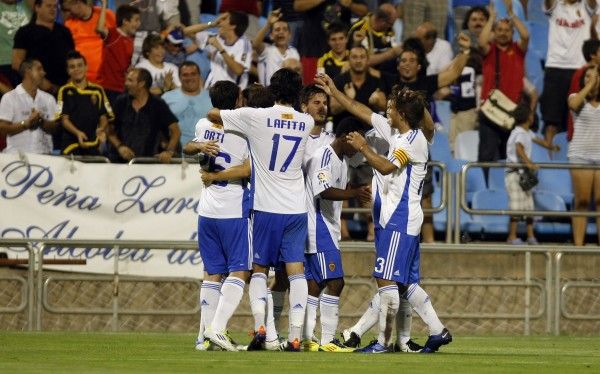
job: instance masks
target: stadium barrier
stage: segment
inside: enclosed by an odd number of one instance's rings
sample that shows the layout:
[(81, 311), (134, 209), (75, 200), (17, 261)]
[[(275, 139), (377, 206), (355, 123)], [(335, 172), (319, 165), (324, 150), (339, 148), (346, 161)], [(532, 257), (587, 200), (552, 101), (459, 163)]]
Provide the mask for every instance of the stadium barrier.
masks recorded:
[[(22, 299), (17, 306), (1, 306), (0, 315), (16, 314), (27, 310), (27, 330), (43, 331), (42, 311), (48, 315), (104, 315), (110, 317), (112, 331), (120, 331), (120, 319), (126, 316), (149, 316), (164, 318), (187, 316), (193, 321), (199, 313), (198, 296), (200, 280), (191, 278), (123, 276), (120, 270), (128, 264), (118, 256), (113, 256), (114, 271), (112, 275), (75, 275), (71, 276), (50, 274), (42, 265), (44, 248), (61, 246), (71, 248), (110, 247), (116, 252), (121, 248), (151, 248), (159, 250), (180, 249), (195, 249), (198, 244), (194, 241), (71, 240), (33, 239), (0, 239), (0, 247), (19, 247), (27, 249), (29, 261), (23, 276), (2, 276), (1, 280), (16, 281)], [(467, 300), (461, 310), (456, 306), (448, 308), (436, 303), (440, 316), (443, 320), (494, 320), (521, 321), (524, 335), (531, 334), (533, 321), (543, 323), (545, 333), (561, 334), (561, 321), (570, 322), (576, 320), (600, 321), (600, 313), (594, 313), (594, 308), (588, 308), (586, 313), (569, 312), (570, 291), (577, 288), (600, 289), (600, 282), (593, 275), (586, 280), (566, 279), (561, 272), (564, 255), (592, 255), (594, 261), (600, 260), (600, 253), (596, 248), (543, 245), (535, 246), (512, 246), (500, 244), (471, 244), (467, 246), (458, 244), (422, 244), (423, 257), (434, 255), (447, 255), (451, 258), (481, 256), (488, 258), (487, 264), (492, 266), (496, 255), (518, 256), (523, 267), (511, 275), (507, 274), (505, 279), (482, 276), (474, 269), (465, 268), (460, 277), (449, 277), (444, 274), (429, 274), (422, 282), (425, 288), (446, 288), (449, 294), (461, 289), (471, 290), (479, 286), (484, 295), (491, 289), (503, 289), (501, 299), (510, 299), (514, 305), (498, 305), (498, 309), (480, 308)], [(122, 291), (128, 282), (143, 283), (179, 283), (187, 294), (187, 299), (196, 301), (177, 307), (167, 300), (160, 308), (129, 307), (129, 296), (122, 296)], [(95, 299), (102, 299), (106, 305), (98, 307), (93, 305), (61, 306), (51, 300), (51, 295), (62, 295), (61, 289), (50, 290), (64, 280), (81, 284), (96, 282), (109, 283), (112, 289), (110, 298), (103, 298), (97, 290), (90, 296)], [(342, 307), (341, 318), (357, 318), (376, 289), (372, 280), (367, 275), (369, 270), (354, 274), (353, 266), (371, 267), (364, 263), (348, 266), (346, 300), (341, 301), (340, 306), (352, 298), (362, 306), (353, 308), (350, 313)], [(353, 255), (372, 255), (372, 244), (359, 242), (342, 242), (342, 251), (345, 257)], [(593, 291), (586, 294), (590, 299), (590, 305), (597, 305), (598, 295)], [(535, 266), (531, 256), (543, 256), (543, 266)], [(250, 317), (248, 308), (235, 314), (240, 317)], [(371, 293), (358, 292), (358, 288), (367, 288)], [(446, 266), (465, 267), (457, 264), (451, 265), (445, 260)], [(467, 299), (477, 299), (472, 295), (467, 295)]]

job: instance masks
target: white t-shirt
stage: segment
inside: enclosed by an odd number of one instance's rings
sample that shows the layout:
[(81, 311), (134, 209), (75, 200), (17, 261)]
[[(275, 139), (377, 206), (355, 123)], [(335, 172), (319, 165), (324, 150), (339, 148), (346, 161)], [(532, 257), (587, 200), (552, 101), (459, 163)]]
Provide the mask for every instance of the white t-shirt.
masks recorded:
[(330, 145), (321, 148), (310, 158), (306, 168), (306, 183), (308, 218), (308, 245), (305, 253), (315, 253), (333, 249), (339, 249), (338, 243), (341, 238), (340, 223), (342, 206), (343, 202), (324, 199), (319, 194), (329, 188), (345, 189), (347, 184), (348, 167), (344, 158), (340, 159)]
[[(39, 112), (44, 120), (49, 121), (55, 120), (58, 110), (56, 102), (53, 96), (45, 92), (38, 89), (36, 94), (35, 99), (30, 96), (20, 83), (15, 89), (5, 94), (0, 101), (0, 119), (14, 124), (28, 119), (33, 108)], [(31, 130), (26, 130), (14, 135), (10, 135), (6, 137), (6, 147), (3, 152), (8, 153), (14, 153), (20, 151), (29, 153), (50, 154), (53, 149), (53, 144), (51, 135), (39, 128)]]
[(282, 214), (298, 214), (307, 212), (306, 207), (304, 176), (302, 170), (302, 166), (307, 138), (314, 124), (314, 120), (310, 115), (298, 112), (291, 107), (276, 104), (269, 108), (241, 108), (233, 110), (224, 110), (220, 112), (226, 132), (239, 132), (247, 137), (250, 147), (252, 166), (252, 187), (254, 191), (254, 210)]
[(178, 87), (180, 87), (181, 83), (179, 79), (178, 67), (174, 64), (167, 62), (163, 62), (163, 67), (159, 68), (151, 64), (150, 61), (145, 58), (141, 58), (140, 62), (136, 66), (136, 68), (143, 68), (149, 71), (151, 75), (153, 80), (152, 87), (158, 87), (163, 89), (165, 76), (168, 72), (171, 72), (174, 84)]
[(322, 130), (318, 136), (313, 135), (309, 135), (306, 144), (303, 164), (306, 165), (310, 159), (314, 156), (319, 149), (327, 145), (331, 144), (335, 139), (335, 135), (329, 132)]
[(581, 50), (584, 41), (590, 38), (591, 30), (590, 32), (591, 18), (596, 9), (590, 9), (586, 0), (572, 4), (568, 4), (562, 0), (556, 0), (553, 7), (548, 9), (544, 9), (549, 19), (548, 48), (546, 66), (550, 67), (568, 69), (576, 69), (582, 66), (586, 63)]
[(523, 145), (525, 153), (531, 159), (532, 139), (536, 136), (531, 130), (527, 130), (520, 126), (515, 126), (513, 130), (512, 130), (508, 139), (506, 148), (507, 156), (506, 161), (510, 163), (517, 163), (521, 162), (518, 157), (516, 149), (516, 144), (519, 143)]
[(293, 47), (289, 46), (283, 54), (281, 54), (278, 48), (274, 45), (265, 45), (265, 47), (258, 59), (258, 75), (259, 81), (262, 85), (267, 86), (270, 84), (270, 80), (273, 73), (280, 69), (284, 60), (289, 59), (295, 59), (300, 61), (300, 57), (298, 51)]
[[(428, 142), (421, 130), (411, 130), (404, 134), (395, 134), (390, 141), (390, 151), (388, 155), (388, 160), (398, 167), (385, 179), (383, 188), (380, 223), (384, 228), (415, 236), (419, 235), (423, 218), (423, 213), (421, 207), (421, 197), (424, 180), (427, 171), (428, 149)], [(405, 161), (409, 162), (405, 166), (401, 166)]]
[[(247, 87), (248, 79), (248, 72), (250, 69), (252, 61), (252, 46), (250, 41), (244, 36), (238, 38), (234, 44), (230, 46), (226, 44), (224, 40), (219, 36), (215, 34), (204, 31), (196, 34), (196, 43), (200, 49), (206, 52), (209, 57), (210, 63), (210, 71), (205, 83), (205, 88), (209, 88), (216, 82), (222, 80), (227, 80), (236, 83), (242, 90)], [(235, 61), (243, 65), (244, 69), (243, 73), (239, 76), (229, 69), (222, 55), (211, 45), (207, 43), (210, 36), (215, 36), (222, 46), (226, 53), (232, 56)]]
[(579, 113), (574, 113), (573, 138), (569, 144), (568, 153), (568, 158), (580, 158), (588, 160), (600, 161), (600, 147), (598, 144), (600, 137), (600, 107), (596, 108), (586, 101)]
[(428, 75), (433, 75), (438, 74), (443, 71), (449, 66), (452, 61), (453, 57), (454, 57), (451, 44), (447, 41), (439, 38), (437, 38), (433, 48), (427, 55), (426, 57), (429, 63), (426, 73)]
[[(248, 180), (234, 180), (232, 181), (213, 182), (210, 186), (203, 189), (200, 197), (198, 214), (203, 217), (223, 219), (249, 217), (249, 211), (251, 207), (251, 198)], [(200, 163), (203, 170), (207, 171), (216, 172), (240, 165), (249, 157), (248, 145), (245, 139), (235, 134), (224, 134), (223, 125), (211, 123), (207, 118), (201, 118), (196, 125), (194, 142), (204, 142), (212, 140), (218, 140), (220, 150), (216, 157), (203, 156)]]

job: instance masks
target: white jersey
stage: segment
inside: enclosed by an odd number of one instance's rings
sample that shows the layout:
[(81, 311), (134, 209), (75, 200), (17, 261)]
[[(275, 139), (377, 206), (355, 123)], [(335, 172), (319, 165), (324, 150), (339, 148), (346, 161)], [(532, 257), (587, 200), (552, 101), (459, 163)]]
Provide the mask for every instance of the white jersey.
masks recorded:
[(220, 112), (226, 131), (238, 132), (246, 136), (249, 141), (252, 164), (252, 186), (254, 194), (253, 206), (254, 210), (282, 214), (295, 214), (306, 213), (304, 176), (302, 170), (302, 165), (307, 138), (315, 122), (310, 115), (298, 112), (290, 107), (277, 104), (269, 108), (241, 108), (234, 110), (224, 110)]
[[(10, 91), (3, 96), (0, 102), (0, 119), (14, 124), (28, 119), (33, 109), (35, 109), (40, 113), (42, 118), (47, 121), (53, 121), (60, 110), (53, 96), (43, 91), (38, 89), (33, 99), (20, 83), (14, 90)], [(6, 149), (2, 152), (9, 153), (14, 153), (19, 151), (42, 154), (51, 154), (53, 147), (52, 136), (44, 131), (41, 127), (34, 129), (26, 130), (14, 135), (8, 135), (6, 138)]]
[(423, 213), (421, 207), (421, 194), (425, 176), (427, 172), (428, 148), (428, 143), (421, 130), (411, 130), (406, 133), (394, 135), (390, 142), (390, 151), (388, 155), (388, 160), (398, 167), (385, 179), (383, 187), (380, 223), (386, 229), (397, 231), (415, 236), (419, 235), (423, 218)]
[(426, 55), (427, 60), (429, 63), (426, 72), (427, 75), (433, 75), (438, 74), (446, 69), (451, 63), (454, 57), (451, 44), (447, 41), (443, 39), (437, 38), (434, 45), (432, 50)]
[(258, 59), (258, 67), (257, 65), (259, 82), (264, 86), (268, 86), (272, 75), (281, 68), (284, 60), (293, 59), (300, 61), (300, 57), (296, 48), (289, 46), (282, 55), (279, 49), (274, 45), (265, 45), (265, 47)]
[(308, 217), (308, 245), (305, 253), (317, 253), (334, 248), (339, 250), (339, 242), (341, 238), (340, 223), (342, 206), (343, 202), (324, 199), (319, 194), (329, 188), (346, 189), (348, 171), (348, 167), (344, 158), (340, 159), (330, 145), (321, 148), (310, 158), (306, 168), (306, 182)]
[(546, 66), (550, 67), (568, 69), (576, 69), (582, 66), (586, 63), (581, 50), (584, 41), (590, 38), (591, 32), (590, 28), (592, 16), (596, 10), (589, 8), (586, 0), (572, 4), (568, 4), (562, 0), (557, 0), (551, 8), (545, 9), (549, 19), (548, 46)]
[(318, 135), (309, 135), (306, 144), (303, 164), (306, 165), (310, 159), (314, 156), (319, 149), (332, 143), (335, 139), (335, 135), (324, 130)]
[(153, 80), (152, 87), (157, 87), (163, 89), (164, 85), (165, 76), (169, 73), (171, 73), (174, 85), (178, 88), (182, 86), (179, 77), (179, 72), (178, 68), (175, 64), (167, 62), (163, 62), (163, 67), (159, 68), (153, 65), (150, 61), (145, 58), (142, 58), (135, 68), (143, 68), (147, 70), (151, 75)]
[[(227, 45), (223, 39), (217, 35), (204, 31), (196, 34), (196, 43), (200, 49), (206, 52), (209, 57), (210, 63), (210, 71), (205, 83), (205, 88), (209, 88), (218, 81), (223, 80), (231, 81), (235, 83), (243, 90), (247, 86), (248, 80), (248, 72), (250, 69), (252, 61), (252, 46), (250, 41), (245, 36), (239, 37), (233, 45)], [(244, 67), (244, 72), (240, 75), (236, 75), (227, 65), (222, 55), (218, 50), (207, 42), (210, 36), (215, 36), (227, 54), (233, 57), (233, 59)]]
[[(247, 180), (235, 180), (231, 181), (214, 182), (209, 186), (203, 189), (200, 197), (198, 214), (203, 217), (224, 219), (248, 217), (251, 208), (250, 191)], [(222, 125), (211, 123), (208, 119), (204, 118), (199, 120), (196, 126), (194, 142), (204, 142), (216, 139), (220, 148), (218, 155), (214, 157), (204, 156), (201, 160), (201, 168), (206, 171), (216, 172), (240, 165), (249, 157), (248, 145), (245, 139), (235, 134), (225, 134)]]

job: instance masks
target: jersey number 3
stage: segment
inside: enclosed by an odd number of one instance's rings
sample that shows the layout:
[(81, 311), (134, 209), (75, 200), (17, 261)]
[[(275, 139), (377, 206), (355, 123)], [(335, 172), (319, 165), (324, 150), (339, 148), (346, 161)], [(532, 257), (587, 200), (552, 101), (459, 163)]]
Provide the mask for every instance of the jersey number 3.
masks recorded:
[(285, 172), (289, 166), (293, 159), (299, 146), (302, 139), (301, 137), (293, 136), (286, 135), (274, 134), (272, 140), (273, 144), (272, 149), (269, 166), (269, 170), (275, 171), (275, 166), (277, 161), (278, 151), (280, 143), (280, 138), (283, 138), (283, 140), (294, 142), (293, 146), (289, 154), (283, 163), (279, 171), (281, 172)]

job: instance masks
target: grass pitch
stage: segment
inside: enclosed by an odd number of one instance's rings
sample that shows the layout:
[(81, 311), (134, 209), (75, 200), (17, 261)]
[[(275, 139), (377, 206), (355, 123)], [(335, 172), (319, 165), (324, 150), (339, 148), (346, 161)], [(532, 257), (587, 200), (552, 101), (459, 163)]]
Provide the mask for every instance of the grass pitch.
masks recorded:
[[(224, 352), (199, 352), (194, 349), (195, 336), (191, 334), (97, 333), (46, 333), (0, 332), (0, 373), (25, 373), (29, 372), (64, 373), (96, 372), (101, 373), (119, 372), (169, 373), (176, 372), (235, 374), (264, 373), (346, 373), (448, 373), (533, 373), (600, 373), (600, 337), (471, 337), (455, 336), (454, 342), (441, 348), (440, 352), (430, 355), (401, 353), (372, 355), (352, 353)], [(249, 339), (238, 334), (233, 336), (241, 342)], [(416, 341), (423, 343), (425, 337), (419, 337)]]

